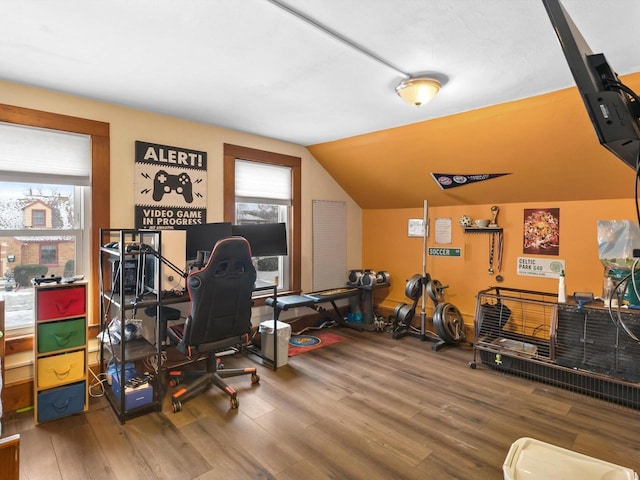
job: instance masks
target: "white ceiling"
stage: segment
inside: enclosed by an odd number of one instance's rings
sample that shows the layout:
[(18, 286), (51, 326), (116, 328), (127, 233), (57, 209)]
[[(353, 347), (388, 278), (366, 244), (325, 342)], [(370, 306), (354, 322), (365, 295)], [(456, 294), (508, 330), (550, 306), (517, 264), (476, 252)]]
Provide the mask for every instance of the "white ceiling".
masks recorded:
[[(357, 51), (278, 5), (279, 0), (0, 0), (0, 78), (122, 105), (307, 145), (355, 136), (554, 91), (574, 84), (541, 0), (286, 0), (287, 5), (395, 66), (397, 70)], [(619, 74), (640, 71), (640, 47), (637, 33), (640, 17), (640, 0), (564, 0), (564, 5), (595, 52), (604, 52)], [(403, 104), (393, 89), (403, 78), (401, 73), (437, 72), (446, 81), (436, 99), (420, 108)]]

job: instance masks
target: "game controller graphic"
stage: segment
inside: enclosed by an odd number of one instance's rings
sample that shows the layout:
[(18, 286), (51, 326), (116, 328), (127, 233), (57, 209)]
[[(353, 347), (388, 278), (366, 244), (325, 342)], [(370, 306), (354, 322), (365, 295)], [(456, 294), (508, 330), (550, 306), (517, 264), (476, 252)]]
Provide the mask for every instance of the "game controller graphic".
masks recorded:
[(173, 191), (183, 196), (186, 202), (191, 203), (193, 200), (192, 185), (190, 178), (187, 173), (182, 173), (178, 175), (172, 175), (163, 170), (159, 170), (155, 175), (154, 182), (153, 199), (156, 201), (160, 201), (166, 193)]

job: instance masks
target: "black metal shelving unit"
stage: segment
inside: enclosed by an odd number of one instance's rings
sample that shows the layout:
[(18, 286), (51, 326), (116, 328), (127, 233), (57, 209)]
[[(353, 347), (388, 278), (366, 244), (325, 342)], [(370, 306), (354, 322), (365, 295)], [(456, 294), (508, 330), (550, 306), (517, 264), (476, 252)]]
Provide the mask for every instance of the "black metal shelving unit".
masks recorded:
[[(163, 385), (160, 373), (162, 348), (160, 329), (156, 329), (154, 344), (143, 338), (137, 338), (126, 341), (126, 320), (129, 313), (133, 314), (138, 309), (156, 308), (156, 318), (160, 318), (163, 301), (160, 288), (150, 288), (146, 280), (157, 286), (160, 285), (160, 261), (152, 255), (141, 252), (139, 245), (144, 244), (151, 245), (160, 254), (161, 232), (153, 230), (121, 229), (100, 229), (99, 285), (100, 315), (102, 337), (100, 343), (100, 371), (105, 374), (111, 361), (116, 365), (120, 388), (117, 396), (111, 388), (105, 388), (107, 398), (122, 425), (128, 419), (147, 412), (161, 409)], [(155, 356), (155, 371), (151, 372), (150, 384), (153, 390), (151, 401), (139, 407), (126, 409), (125, 371), (128, 362), (138, 362)], [(120, 342), (116, 343), (105, 337), (111, 323), (115, 318), (119, 321)], [(136, 265), (135, 271), (126, 272), (127, 262)], [(147, 262), (152, 262), (152, 269), (144, 272)], [(112, 242), (117, 242), (117, 245), (109, 246)], [(151, 278), (146, 277), (151, 271)]]

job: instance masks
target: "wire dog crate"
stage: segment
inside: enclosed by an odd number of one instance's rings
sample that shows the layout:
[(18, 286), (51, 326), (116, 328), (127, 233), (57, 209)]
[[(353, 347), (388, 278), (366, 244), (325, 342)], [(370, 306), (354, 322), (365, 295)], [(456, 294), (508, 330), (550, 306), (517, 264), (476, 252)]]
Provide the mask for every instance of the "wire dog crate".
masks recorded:
[(640, 311), (609, 311), (600, 301), (587, 305), (578, 305), (574, 303), (558, 304), (556, 294), (499, 287), (493, 287), (478, 293), (474, 324), (474, 358), (470, 365), (473, 369), (480, 363), (493, 369), (522, 376), (634, 408), (640, 408)]

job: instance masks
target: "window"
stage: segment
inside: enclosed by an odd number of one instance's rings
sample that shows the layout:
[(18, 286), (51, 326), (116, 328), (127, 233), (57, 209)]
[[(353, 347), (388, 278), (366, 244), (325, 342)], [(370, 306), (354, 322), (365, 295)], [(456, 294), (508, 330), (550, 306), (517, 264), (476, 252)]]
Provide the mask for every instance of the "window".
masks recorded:
[(287, 257), (277, 257), (257, 258), (256, 263), (259, 279), (272, 280), (278, 276), (279, 291), (300, 291), (300, 182), (301, 158), (226, 144), (224, 145), (224, 177), (225, 220), (235, 224), (266, 223), (286, 223), (289, 248)]
[[(288, 226), (291, 208), (291, 167), (265, 164), (251, 161), (236, 159), (235, 166), (235, 224), (240, 225), (283, 223)], [(276, 277), (280, 289), (289, 290), (289, 282), (288, 256), (275, 256), (271, 257), (255, 257), (255, 263), (258, 280), (271, 281)]]
[[(45, 244), (40, 246), (40, 264), (45, 265), (57, 266), (58, 260), (58, 252), (57, 245), (51, 244)], [(74, 259), (68, 259), (75, 264)]]
[[(105, 123), (0, 104), (0, 244), (0, 299), (5, 299), (5, 314), (8, 342), (14, 352), (32, 350), (31, 344), (17, 337), (33, 331), (33, 289), (30, 279), (42, 273), (64, 276), (82, 272), (89, 282), (90, 296), (97, 291), (97, 270), (91, 267), (97, 264), (99, 235), (97, 227), (109, 227), (109, 125)], [(89, 321), (91, 328), (97, 332), (98, 319), (96, 302), (89, 302)]]
[[(3, 180), (0, 184), (0, 243), (5, 255), (12, 255), (14, 260), (10, 265), (0, 257), (0, 273), (4, 283), (2, 290), (5, 298), (7, 330), (22, 331), (31, 331), (34, 323), (32, 278), (42, 275), (64, 276), (64, 263), (76, 265), (83, 271), (88, 271), (88, 257), (83, 246), (89, 244), (85, 224), (83, 203), (88, 199), (91, 163), (90, 136), (4, 123), (0, 123), (0, 143), (2, 150), (0, 157), (0, 168)], [(51, 164), (56, 165), (55, 173), (51, 173)], [(58, 244), (66, 246), (59, 252)]]
[(45, 227), (46, 223), (46, 214), (44, 209), (42, 210), (34, 210), (36, 209), (32, 210), (32, 219), (31, 226), (35, 228), (36, 227)]

